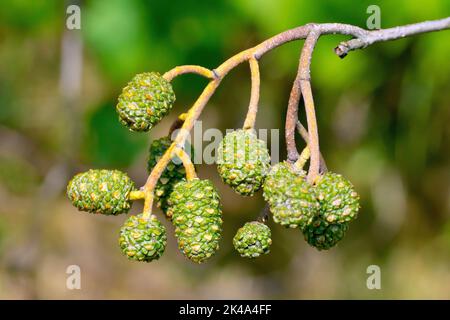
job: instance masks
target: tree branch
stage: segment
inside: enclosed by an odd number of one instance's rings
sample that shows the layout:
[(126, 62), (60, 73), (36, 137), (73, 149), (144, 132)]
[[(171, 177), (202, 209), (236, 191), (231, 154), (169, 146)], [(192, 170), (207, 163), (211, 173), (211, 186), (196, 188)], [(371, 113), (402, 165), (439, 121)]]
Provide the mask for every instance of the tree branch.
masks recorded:
[(348, 41), (341, 42), (334, 50), (337, 55), (341, 58), (343, 58), (351, 51), (364, 48), (377, 42), (381, 42), (399, 39), (418, 34), (442, 30), (450, 28), (450, 17), (439, 20), (427, 21), (419, 23), (396, 27), (371, 31), (366, 31), (355, 38)]
[[(301, 82), (301, 90), (304, 97), (308, 123), (309, 141), (311, 152), (311, 163), (308, 176), (310, 181), (318, 174), (320, 155), (316, 120), (309, 76), (309, 66), (313, 49), (318, 37), (325, 34), (340, 34), (353, 36), (355, 39), (342, 43), (336, 53), (343, 56), (351, 50), (365, 47), (376, 42), (392, 40), (420, 33), (435, 31), (449, 28), (450, 18), (443, 19), (383, 30), (369, 31), (352, 25), (335, 23), (317, 24), (309, 24), (292, 29), (286, 31), (274, 36), (254, 47), (243, 51), (231, 57), (215, 69), (211, 70), (198, 66), (180, 66), (173, 69), (164, 74), (164, 78), (169, 81), (181, 74), (188, 73), (195, 73), (207, 77), (210, 81), (189, 111), (183, 124), (174, 141), (154, 167), (142, 189), (145, 193), (144, 214), (150, 214), (153, 201), (153, 191), (160, 176), (173, 156), (176, 146), (182, 147), (189, 134), (204, 108), (224, 77), (234, 68), (243, 62), (252, 59), (258, 59), (266, 53), (283, 44), (295, 40), (309, 38), (305, 43), (306, 49), (304, 48), (302, 54), (305, 65), (302, 69)], [(295, 125), (290, 129), (295, 130)]]

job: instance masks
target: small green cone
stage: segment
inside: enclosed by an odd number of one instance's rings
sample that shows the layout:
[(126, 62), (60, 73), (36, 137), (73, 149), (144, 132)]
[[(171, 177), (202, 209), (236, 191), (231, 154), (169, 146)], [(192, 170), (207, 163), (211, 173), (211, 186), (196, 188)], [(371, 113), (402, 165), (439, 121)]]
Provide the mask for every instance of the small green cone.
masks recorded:
[(340, 223), (349, 222), (355, 220), (357, 217), (359, 209), (359, 197), (350, 181), (344, 178), (342, 175), (330, 172), (328, 172), (320, 177), (316, 184), (315, 189), (317, 198), (320, 204), (321, 215), (328, 223)]
[(272, 242), (271, 237), (271, 232), (269, 227), (263, 223), (255, 221), (249, 222), (239, 229), (233, 239), (233, 244), (235, 248), (239, 253), (243, 257), (252, 258), (256, 258), (261, 255), (266, 254), (270, 252), (270, 246)]
[(296, 169), (294, 166), (286, 162), (282, 162), (273, 166), (266, 178), (263, 188), (263, 193), (264, 199), (268, 202), (270, 210), (273, 215), (273, 221), (283, 226), (293, 228), (305, 228), (319, 212), (319, 204), (316, 199), (313, 187), (306, 181), (304, 171)]
[[(168, 214), (168, 199), (175, 185), (179, 182), (185, 179), (186, 175), (185, 169), (181, 161), (176, 157), (169, 163), (164, 171), (161, 175), (158, 181), (154, 191), (156, 203), (170, 220), (171, 218)], [(147, 169), (149, 174), (159, 160), (170, 146), (172, 144), (172, 140), (168, 137), (163, 137), (153, 141), (150, 146), (148, 156)], [(194, 157), (194, 152), (192, 147), (190, 147), (190, 153), (191, 161)]]
[(116, 109), (119, 115), (119, 119), (122, 124), (126, 126), (132, 131), (148, 131), (160, 121), (171, 109), (175, 100), (175, 95), (173, 91), (171, 83), (166, 80), (156, 72), (149, 72), (136, 75), (123, 89), (118, 99), (118, 103)]
[(306, 241), (312, 246), (320, 250), (327, 250), (331, 248), (337, 244), (344, 237), (346, 232), (348, 229), (348, 223), (329, 223), (321, 217), (316, 217), (311, 223), (307, 225), (303, 232)]
[(130, 216), (120, 230), (119, 245), (123, 253), (131, 260), (150, 262), (159, 259), (164, 252), (167, 240), (165, 227), (160, 223), (156, 216), (152, 215), (147, 219), (143, 218), (142, 214), (135, 216)]
[(240, 129), (227, 134), (219, 145), (217, 152), (217, 157), (218, 171), (224, 183), (228, 184), (238, 193), (244, 196), (251, 196), (262, 187), (266, 175), (270, 167), (270, 156), (264, 141), (257, 138), (256, 134), (251, 130), (246, 130)]
[(92, 170), (75, 175), (68, 184), (67, 189), (67, 195), (72, 204), (80, 210), (93, 213), (99, 213), (107, 215), (115, 215), (128, 212), (131, 206), (131, 202), (128, 198), (129, 194), (134, 188), (134, 184), (127, 174), (117, 170), (106, 170), (102, 169)]
[(186, 257), (195, 262), (201, 263), (213, 256), (219, 247), (219, 241), (221, 237), (222, 225), (221, 211), (218, 193), (212, 183), (208, 180), (201, 180), (197, 178), (190, 181), (182, 181), (175, 185), (174, 189), (169, 198), (169, 214), (173, 217), (172, 221), (175, 227), (175, 234), (178, 241), (179, 248)]

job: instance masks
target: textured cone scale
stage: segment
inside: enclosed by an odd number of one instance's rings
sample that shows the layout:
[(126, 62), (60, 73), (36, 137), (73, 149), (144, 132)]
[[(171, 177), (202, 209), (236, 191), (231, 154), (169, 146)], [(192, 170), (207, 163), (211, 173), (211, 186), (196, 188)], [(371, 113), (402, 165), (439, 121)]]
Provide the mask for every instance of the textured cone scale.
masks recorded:
[(221, 211), (218, 193), (212, 183), (208, 180), (201, 180), (196, 178), (190, 181), (182, 181), (175, 185), (174, 189), (169, 198), (169, 210), (174, 226), (179, 248), (187, 258), (200, 264), (212, 256), (219, 249), (219, 241), (221, 237), (222, 225)]
[(115, 215), (128, 212), (131, 206), (131, 202), (128, 198), (129, 194), (134, 188), (134, 182), (124, 173), (117, 170), (91, 170), (75, 175), (69, 183), (67, 187), (67, 195), (73, 205), (80, 210), (95, 213), (99, 213), (107, 215)]
[(245, 196), (250, 196), (260, 189), (263, 183), (270, 166), (270, 156), (266, 146), (265, 142), (257, 138), (255, 133), (251, 130), (244, 130), (240, 129), (227, 134), (221, 142), (217, 151), (218, 159), (218, 171), (223, 181), (234, 189), (238, 193)]
[(120, 230), (119, 245), (122, 251), (128, 258), (132, 260), (150, 262), (159, 259), (164, 252), (167, 240), (165, 227), (159, 222), (156, 216), (152, 215), (147, 219), (144, 218), (142, 214), (135, 216), (130, 216)]
[(307, 225), (303, 232), (306, 241), (312, 246), (320, 250), (327, 250), (331, 248), (337, 244), (344, 237), (346, 232), (348, 229), (348, 223), (329, 223), (321, 217), (316, 217), (311, 223)]
[[(169, 163), (157, 182), (154, 193), (157, 206), (161, 208), (168, 218), (172, 218), (168, 214), (168, 199), (175, 185), (179, 182), (185, 179), (186, 173), (185, 169), (180, 159), (176, 157), (171, 161)], [(171, 139), (168, 137), (163, 137), (152, 142), (149, 149), (148, 163), (147, 167), (149, 174), (159, 160), (172, 143)], [(190, 154), (192, 160), (193, 158), (193, 148), (190, 148)]]
[(175, 100), (175, 96), (171, 84), (156, 72), (142, 73), (135, 76), (123, 89), (118, 99), (118, 103), (116, 109), (119, 115), (119, 119), (122, 124), (126, 126), (132, 131), (148, 131), (160, 121), (170, 110)]
[(263, 254), (266, 254), (270, 252), (270, 246), (272, 242), (271, 237), (271, 232), (269, 227), (263, 223), (255, 221), (249, 222), (239, 229), (233, 239), (233, 244), (235, 248), (239, 253), (243, 257), (256, 258)]
[(326, 172), (316, 183), (315, 191), (320, 204), (321, 216), (329, 223), (336, 223), (350, 222), (357, 218), (359, 207), (359, 197), (350, 182), (341, 175), (336, 173)]
[(270, 210), (273, 215), (274, 221), (284, 226), (294, 228), (299, 227), (302, 229), (319, 213), (319, 204), (315, 196), (313, 187), (305, 180), (305, 175), (304, 171), (296, 169), (294, 166), (286, 162), (281, 162), (272, 167), (266, 178), (263, 188), (263, 193), (264, 199), (268, 202)]

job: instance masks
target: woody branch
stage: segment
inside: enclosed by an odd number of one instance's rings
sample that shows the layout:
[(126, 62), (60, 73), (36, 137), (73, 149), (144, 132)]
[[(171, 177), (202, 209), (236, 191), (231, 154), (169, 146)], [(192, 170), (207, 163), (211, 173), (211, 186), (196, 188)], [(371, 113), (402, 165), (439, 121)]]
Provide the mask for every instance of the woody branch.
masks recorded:
[[(443, 19), (423, 22), (399, 27), (370, 31), (352, 25), (336, 23), (310, 24), (291, 29), (274, 36), (254, 47), (243, 51), (230, 58), (213, 70), (198, 66), (178, 66), (164, 74), (166, 80), (171, 81), (180, 74), (195, 73), (210, 79), (210, 81), (188, 112), (184, 122), (173, 143), (154, 167), (142, 189), (145, 194), (144, 212), (150, 213), (153, 200), (153, 191), (160, 176), (169, 162), (176, 153), (176, 149), (182, 147), (194, 125), (195, 121), (199, 118), (205, 106), (228, 72), (243, 62), (252, 60), (253, 76), (257, 71), (258, 78), (257, 83), (259, 89), (259, 70), (255, 62), (261, 58), (264, 54), (288, 42), (301, 39), (305, 39), (309, 36), (309, 46), (302, 50), (302, 55), (308, 63), (302, 70), (309, 73), (309, 65), (314, 46), (319, 36), (329, 34), (339, 34), (353, 36), (352, 40), (341, 42), (335, 49), (335, 53), (342, 58), (350, 51), (364, 48), (376, 42), (388, 41), (428, 32), (450, 29), (450, 16)], [(310, 182), (319, 171), (320, 154), (318, 148), (317, 126), (312, 115), (314, 108), (312, 97), (310, 80), (300, 79), (301, 90), (305, 98), (305, 106), (309, 113), (308, 128), (311, 153), (311, 163), (308, 177)], [(290, 112), (295, 119), (294, 125), (289, 126), (289, 130), (295, 131), (297, 121), (295, 112)], [(255, 114), (257, 109), (254, 103), (249, 104), (252, 109)], [(260, 94), (252, 92), (253, 102)], [(250, 112), (250, 123), (255, 120)]]

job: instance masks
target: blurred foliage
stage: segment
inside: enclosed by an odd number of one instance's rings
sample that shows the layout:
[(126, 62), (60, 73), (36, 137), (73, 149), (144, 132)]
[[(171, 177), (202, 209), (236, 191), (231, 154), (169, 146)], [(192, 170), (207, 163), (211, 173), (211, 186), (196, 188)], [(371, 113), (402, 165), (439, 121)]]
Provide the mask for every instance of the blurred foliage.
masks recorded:
[(9, 192), (21, 194), (29, 192), (34, 188), (35, 188), (38, 182), (38, 176), (35, 168), (31, 164), (20, 158), (16, 158), (0, 157), (0, 182), (3, 186), (7, 188)]
[[(93, 166), (120, 167), (125, 167), (130, 165), (131, 160), (135, 158), (138, 153), (142, 151), (142, 146), (145, 146), (146, 139), (144, 135), (133, 135), (130, 131), (124, 130), (123, 126), (119, 123), (117, 114), (112, 103), (107, 103), (92, 112), (88, 115), (85, 143), (82, 153), (85, 158), (84, 162), (89, 163)], [(127, 152), (123, 152), (124, 146), (127, 148)]]
[[(321, 149), (330, 168), (347, 176), (361, 193), (363, 210), (340, 246), (328, 252), (317, 252), (306, 245), (297, 230), (286, 230), (272, 223), (273, 243), (271, 254), (254, 261), (241, 259), (234, 251), (231, 240), (236, 230), (246, 222), (257, 217), (264, 205), (260, 193), (251, 199), (239, 197), (220, 182), (214, 166), (199, 166), (199, 176), (211, 178), (220, 189), (224, 206), (224, 236), (219, 254), (207, 265), (193, 266), (177, 252), (175, 240), (171, 236), (164, 258), (153, 264), (133, 264), (121, 256), (116, 237), (124, 217), (99, 217), (77, 212), (64, 198), (64, 187), (70, 175), (90, 167), (118, 167), (128, 171), (139, 186), (146, 178), (145, 161), (149, 136), (130, 132), (119, 124), (114, 108), (119, 91), (135, 73), (154, 70), (162, 73), (176, 65), (198, 64), (213, 68), (232, 55), (284, 30), (310, 22), (341, 22), (365, 26), (367, 5), (379, 4), (382, 28), (450, 16), (450, 2), (446, 0), (414, 1), (409, 0), (389, 1), (224, 0), (220, 1), (94, 0), (81, 2), (82, 32), (65, 30), (65, 7), (72, 2), (54, 1), (3, 0), (0, 9), (0, 198), (2, 205), (0, 219), (0, 292), (0, 298), (444, 298), (450, 297), (450, 100), (450, 46), (448, 30), (380, 44), (350, 54), (342, 61), (331, 51), (345, 36), (331, 35), (321, 38), (314, 53), (312, 65), (312, 80), (320, 129)], [(261, 105), (257, 120), (257, 128), (280, 128), (280, 140), (283, 136), (284, 113), (297, 66), (301, 43), (293, 41), (261, 58)], [(242, 65), (228, 75), (202, 115), (203, 128), (215, 127), (222, 130), (241, 126), (248, 102), (250, 85), (248, 66)], [(81, 36), (83, 50), (81, 94), (71, 103), (61, 89), (62, 40), (70, 32)], [(171, 115), (151, 132), (150, 139), (165, 135), (172, 120), (191, 105), (207, 81), (187, 74), (173, 81), (178, 100)], [(83, 290), (76, 292), (65, 289), (65, 268), (71, 264), (79, 264), (83, 271)], [(366, 267), (371, 264), (381, 265), (383, 290), (373, 291), (366, 289)], [(281, 141), (280, 160), (286, 155)]]
[(36, 1), (30, 2), (26, 0), (4, 0), (2, 3), (2, 9), (0, 10), (1, 26), (9, 31), (24, 32), (30, 33), (37, 32), (42, 32), (44, 29), (55, 26), (54, 22), (61, 19), (58, 16), (58, 0)]

